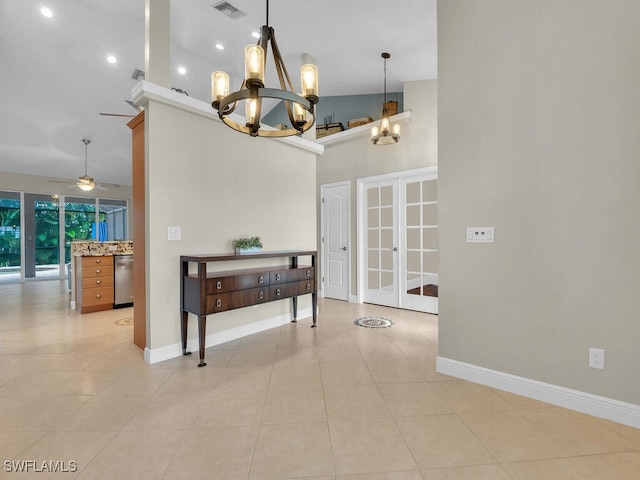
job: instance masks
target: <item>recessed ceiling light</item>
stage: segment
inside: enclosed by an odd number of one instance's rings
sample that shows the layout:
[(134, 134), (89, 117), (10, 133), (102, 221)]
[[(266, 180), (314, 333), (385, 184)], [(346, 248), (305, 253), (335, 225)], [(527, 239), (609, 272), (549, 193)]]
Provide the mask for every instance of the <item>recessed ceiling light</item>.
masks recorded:
[(254, 31), (251, 35), (255, 38), (258, 39), (260, 38), (260, 33)]
[(218, 44), (215, 45), (217, 49), (222, 50), (224, 50), (224, 46), (223, 45), (218, 43)]
[(53, 16), (53, 14), (51, 10), (50, 9), (46, 7), (42, 7), (40, 11), (42, 15), (48, 18), (52, 18)]
[(177, 68), (178, 74), (185, 75), (187, 71), (185, 67), (181, 66)]
[(112, 55), (108, 55), (107, 57), (107, 61), (112, 64), (115, 64), (117, 61), (116, 57)]

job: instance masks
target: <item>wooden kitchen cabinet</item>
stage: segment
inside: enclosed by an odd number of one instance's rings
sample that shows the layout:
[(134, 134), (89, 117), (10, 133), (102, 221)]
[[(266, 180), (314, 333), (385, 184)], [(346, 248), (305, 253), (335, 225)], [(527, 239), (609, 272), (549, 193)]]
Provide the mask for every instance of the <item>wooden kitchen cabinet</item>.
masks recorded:
[(88, 313), (112, 309), (114, 301), (114, 260), (113, 256), (76, 256), (76, 310), (80, 313)]

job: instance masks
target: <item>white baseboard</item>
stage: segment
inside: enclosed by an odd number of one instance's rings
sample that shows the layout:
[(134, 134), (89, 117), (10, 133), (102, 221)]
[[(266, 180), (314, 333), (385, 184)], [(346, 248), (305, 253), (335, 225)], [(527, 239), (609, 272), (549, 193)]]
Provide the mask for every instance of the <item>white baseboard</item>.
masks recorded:
[[(281, 315), (223, 331), (207, 334), (205, 342), (205, 348), (221, 344), (283, 325), (291, 322), (291, 313)], [(182, 347), (180, 342), (153, 349), (144, 348), (144, 358), (145, 362), (152, 364), (156, 363), (177, 357), (182, 356)], [(187, 339), (187, 350), (192, 351), (197, 359), (199, 347), (197, 338)], [(298, 310), (298, 321), (312, 316), (312, 308)]]
[(436, 370), (440, 373), (467, 380), (476, 383), (502, 390), (573, 410), (634, 427), (640, 429), (640, 405), (628, 403), (542, 382), (449, 359), (442, 357), (437, 357)]

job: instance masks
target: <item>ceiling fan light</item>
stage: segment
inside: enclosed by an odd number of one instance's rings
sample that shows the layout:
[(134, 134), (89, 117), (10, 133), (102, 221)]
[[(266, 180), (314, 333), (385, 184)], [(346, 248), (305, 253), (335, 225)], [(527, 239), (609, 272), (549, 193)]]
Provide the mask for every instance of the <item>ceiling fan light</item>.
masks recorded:
[(95, 183), (78, 183), (77, 185), (81, 190), (86, 191), (90, 191), (95, 187)]

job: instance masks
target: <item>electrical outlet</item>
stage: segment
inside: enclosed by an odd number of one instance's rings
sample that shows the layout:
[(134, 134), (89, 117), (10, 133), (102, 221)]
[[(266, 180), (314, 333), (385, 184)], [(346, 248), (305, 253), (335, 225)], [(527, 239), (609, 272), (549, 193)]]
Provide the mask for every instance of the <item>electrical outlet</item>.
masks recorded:
[(604, 350), (596, 348), (589, 348), (589, 367), (599, 369), (604, 369)]

